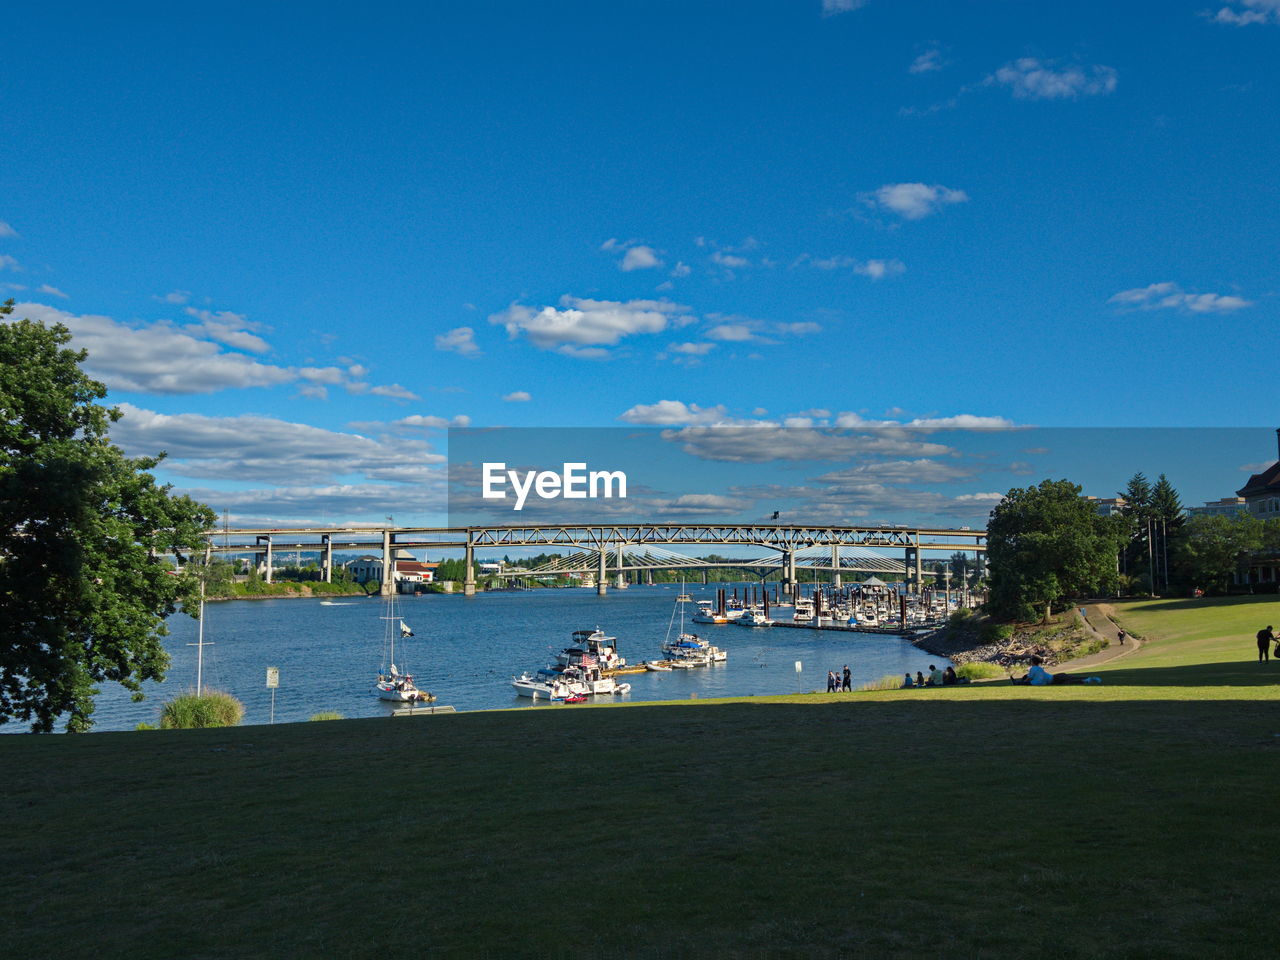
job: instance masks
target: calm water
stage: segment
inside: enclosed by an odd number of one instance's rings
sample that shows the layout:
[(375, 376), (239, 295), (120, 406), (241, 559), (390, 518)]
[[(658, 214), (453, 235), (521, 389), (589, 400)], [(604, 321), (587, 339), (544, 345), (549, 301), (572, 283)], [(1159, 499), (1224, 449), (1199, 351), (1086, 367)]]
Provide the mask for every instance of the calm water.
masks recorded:
[[(442, 594), (400, 598), (400, 613), (417, 635), (405, 642), (399, 664), (414, 673), (419, 687), (460, 710), (500, 708), (573, 709), (517, 697), (509, 684), (513, 674), (543, 666), (568, 644), (571, 630), (598, 627), (619, 638), (620, 653), (631, 662), (658, 658), (679, 587), (673, 585), (611, 590), (603, 599), (582, 588), (484, 594), (470, 599)], [(268, 723), (271, 693), (264, 687), (267, 666), (281, 670), (275, 709), (276, 722), (304, 720), (318, 711), (336, 711), (347, 717), (386, 715), (394, 706), (374, 698), (370, 689), (381, 659), (383, 603), (377, 599), (335, 598), (335, 606), (308, 599), (219, 602), (206, 606), (206, 611), (205, 684), (228, 690), (246, 704), (245, 724)], [(631, 693), (614, 699), (634, 701), (784, 693), (825, 688), (826, 671), (850, 664), (854, 686), (885, 675), (927, 670), (929, 662), (943, 666), (948, 661), (922, 652), (900, 637), (793, 629), (750, 629), (729, 625), (695, 624), (690, 628), (729, 652), (729, 662), (704, 669), (630, 675)], [(155, 722), (160, 701), (196, 683), (195, 621), (180, 615), (171, 621), (169, 680), (150, 687), (146, 701), (134, 704), (120, 687), (104, 685), (94, 717), (97, 730), (131, 729), (140, 721)], [(691, 596), (713, 599), (715, 588), (693, 589)], [(803, 672), (797, 677), (795, 661), (802, 661)], [(777, 612), (789, 619), (789, 608)]]

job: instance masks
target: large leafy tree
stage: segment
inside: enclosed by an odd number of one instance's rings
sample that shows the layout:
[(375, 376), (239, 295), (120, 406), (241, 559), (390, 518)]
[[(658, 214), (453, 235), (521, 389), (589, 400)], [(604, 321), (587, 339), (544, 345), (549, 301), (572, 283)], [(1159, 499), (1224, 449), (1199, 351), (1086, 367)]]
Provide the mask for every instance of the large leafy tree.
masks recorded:
[[(169, 661), (162, 645), (165, 618), (194, 599), (195, 579), (171, 574), (163, 554), (190, 552), (215, 520), (212, 510), (184, 496), (174, 496), (148, 473), (160, 458), (128, 458), (106, 436), (119, 411), (96, 404), (107, 390), (80, 370), (87, 353), (66, 348), (71, 336), (64, 326), (22, 321), (0, 323), (0, 722), (27, 721), (35, 731), (49, 731), (64, 716), (68, 731), (88, 730), (98, 682), (116, 682), (137, 693), (143, 681), (163, 679)], [(0, 306), (0, 316), (12, 314), (11, 300)]]
[(1037, 486), (1012, 489), (993, 511), (987, 527), (987, 552), (990, 576), (989, 611), (997, 618), (1011, 620), (1048, 619), (1053, 607), (1067, 598), (1111, 591), (1117, 583), (1116, 557), (1124, 535), (1120, 522), (1098, 515), (1095, 506), (1081, 495), (1081, 487), (1066, 480), (1046, 480)]
[(1251, 558), (1257, 554), (1273, 555), (1280, 551), (1280, 521), (1272, 519), (1264, 521), (1250, 514), (1242, 513), (1236, 516), (1196, 516), (1188, 519), (1176, 546), (1178, 567), (1185, 585), (1215, 592), (1226, 592), (1231, 588), (1234, 578), (1247, 572)]

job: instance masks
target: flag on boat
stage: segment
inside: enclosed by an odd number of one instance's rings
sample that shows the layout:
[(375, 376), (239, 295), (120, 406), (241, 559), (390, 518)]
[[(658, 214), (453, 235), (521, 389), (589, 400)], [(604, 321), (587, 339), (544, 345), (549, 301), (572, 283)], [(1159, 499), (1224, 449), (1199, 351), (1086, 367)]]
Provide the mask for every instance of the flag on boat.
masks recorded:
[(592, 654), (584, 654), (582, 657), (581, 662), (583, 666), (594, 666), (598, 665), (598, 657)]
[(402, 619), (400, 622), (400, 628), (402, 637), (411, 637), (415, 635), (407, 624)]

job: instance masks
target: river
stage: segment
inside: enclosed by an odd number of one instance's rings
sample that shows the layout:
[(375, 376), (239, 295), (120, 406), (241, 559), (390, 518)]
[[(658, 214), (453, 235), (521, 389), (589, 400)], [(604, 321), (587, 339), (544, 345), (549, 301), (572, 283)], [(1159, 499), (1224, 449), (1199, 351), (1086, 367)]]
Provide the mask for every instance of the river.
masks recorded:
[[(679, 585), (654, 585), (611, 591), (604, 599), (583, 588), (487, 593), (471, 598), (440, 594), (399, 598), (400, 613), (416, 634), (401, 645), (400, 665), (414, 673), (419, 687), (460, 711), (500, 708), (573, 709), (517, 697), (509, 684), (513, 674), (543, 666), (568, 644), (571, 630), (599, 627), (619, 639), (620, 653), (632, 663), (660, 657)], [(279, 667), (280, 682), (275, 701), (275, 722), (300, 721), (320, 711), (335, 711), (348, 718), (387, 715), (393, 707), (370, 693), (381, 657), (384, 603), (376, 598), (347, 598), (226, 601), (206, 604), (204, 674), (204, 684), (229, 691), (246, 704), (245, 724), (268, 723), (272, 697), (265, 685), (266, 667)], [(854, 687), (885, 675), (924, 670), (949, 661), (920, 651), (902, 637), (844, 632), (692, 624), (688, 628), (730, 652), (728, 662), (703, 669), (630, 675), (631, 693), (605, 699), (629, 702), (787, 693), (825, 688), (826, 671), (851, 666)], [(173, 660), (165, 684), (147, 684), (147, 699), (136, 704), (118, 685), (103, 684), (94, 718), (96, 730), (132, 729), (140, 722), (156, 723), (161, 701), (196, 684), (196, 621), (181, 615), (172, 618), (166, 646)], [(694, 598), (713, 598), (715, 586), (688, 589)], [(15, 732), (23, 726), (8, 723), (0, 728)], [(789, 619), (790, 608), (776, 612)]]

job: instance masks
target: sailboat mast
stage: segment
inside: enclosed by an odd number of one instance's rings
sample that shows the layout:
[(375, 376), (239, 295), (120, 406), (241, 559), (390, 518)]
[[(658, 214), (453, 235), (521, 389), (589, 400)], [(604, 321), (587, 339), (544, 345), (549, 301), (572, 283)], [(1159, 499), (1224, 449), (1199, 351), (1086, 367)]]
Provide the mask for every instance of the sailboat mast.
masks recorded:
[(202, 576), (200, 583), (200, 593), (197, 650), (197, 696), (202, 695), (203, 644), (204, 626), (204, 610), (205, 584)]

